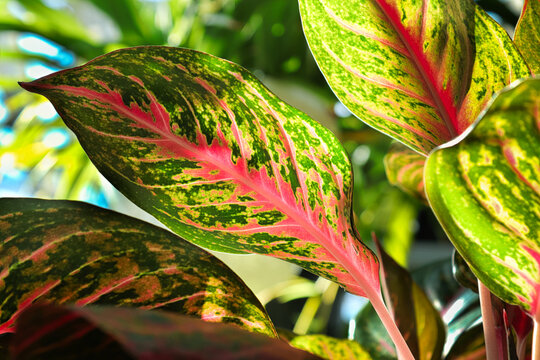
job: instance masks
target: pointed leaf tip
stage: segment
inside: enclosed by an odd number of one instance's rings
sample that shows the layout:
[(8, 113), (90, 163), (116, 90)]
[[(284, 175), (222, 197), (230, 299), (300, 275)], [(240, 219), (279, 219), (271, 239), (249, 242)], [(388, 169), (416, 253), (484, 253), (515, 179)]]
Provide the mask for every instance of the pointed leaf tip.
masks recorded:
[(242, 67), (217, 57), (187, 49), (150, 46), (118, 50), (97, 58), (85, 65), (53, 74), (39, 80), (42, 93), (52, 102), (65, 122), (75, 133), (84, 149), (102, 174), (129, 198), (185, 239), (214, 250), (241, 253), (260, 253), (291, 261), (317, 274), (339, 283), (349, 291), (359, 295), (380, 294), (377, 258), (356, 237), (350, 220), (352, 171), (346, 152), (332, 133), (304, 114), (280, 100)]

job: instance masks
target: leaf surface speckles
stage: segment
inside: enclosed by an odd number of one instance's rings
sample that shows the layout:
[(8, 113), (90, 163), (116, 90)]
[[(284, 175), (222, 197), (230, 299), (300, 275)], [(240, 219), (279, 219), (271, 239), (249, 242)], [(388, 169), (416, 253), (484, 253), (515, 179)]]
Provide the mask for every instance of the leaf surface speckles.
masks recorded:
[(49, 98), (65, 122), (77, 135), (81, 144), (98, 169), (125, 195), (185, 239), (217, 251), (264, 254), (294, 262), (317, 274), (336, 281), (352, 293), (374, 296), (380, 295), (377, 258), (355, 237), (351, 222), (351, 165), (344, 150), (332, 133), (301, 112), (281, 101), (247, 71), (236, 64), (193, 50), (153, 46), (123, 49), (100, 57), (83, 66), (54, 74), (21, 86)]
[(323, 335), (303, 335), (301, 336), (297, 336), (290, 340), (290, 344), (295, 347), (319, 356), (324, 359), (333, 360), (331, 359), (371, 360), (372, 358), (366, 350), (364, 350), (360, 344), (353, 340), (339, 339)]
[(233, 323), (248, 330), (276, 336), (275, 330), (263, 307), (246, 285), (224, 264), (212, 255), (163, 229), (136, 219), (80, 202), (30, 199), (4, 198), (0, 200), (0, 300), (0, 333), (13, 332), (13, 323), (21, 311), (37, 300), (56, 303), (95, 304), (104, 304), (152, 309), (158, 308), (201, 318), (208, 321)]
[(300, 10), (305, 34), (313, 54), (328, 82), (343, 104), (363, 121), (419, 152), (427, 155), (432, 149), (452, 139), (465, 130), (475, 119), (494, 93), (515, 80), (529, 75), (528, 69), (506, 32), (472, 1), (466, 0), (399, 1), (391, 0), (300, 0)]
[(454, 146), (441, 148), (432, 153), (428, 159), (425, 173), (426, 191), (430, 204), (449, 237), (477, 277), (497, 296), (507, 303), (519, 305), (538, 320), (540, 309), (540, 88), (540, 79), (526, 79), (506, 89), (497, 96), (469, 134)]
[(533, 74), (540, 75), (540, 1), (536, 0), (525, 0), (520, 18), (516, 27), (514, 41), (524, 58)]

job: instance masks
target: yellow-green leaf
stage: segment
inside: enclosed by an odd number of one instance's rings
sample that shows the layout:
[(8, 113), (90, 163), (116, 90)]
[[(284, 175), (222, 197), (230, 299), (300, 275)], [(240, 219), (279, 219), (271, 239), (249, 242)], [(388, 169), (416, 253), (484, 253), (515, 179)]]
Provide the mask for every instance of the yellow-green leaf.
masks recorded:
[(512, 85), (497, 96), (480, 119), (460, 141), (441, 148), (432, 153), (427, 161), (425, 174), (426, 190), (430, 204), (446, 232), (475, 275), (497, 296), (506, 302), (519, 305), (538, 320), (540, 313), (540, 105), (540, 79), (528, 79)]
[(506, 32), (488, 15), (471, 0), (398, 1), (384, 0), (300, 0), (300, 9), (305, 33), (312, 52), (328, 82), (341, 101), (361, 120), (423, 154), (461, 134), (476, 118), (494, 93), (515, 80), (529, 75), (528, 68)]

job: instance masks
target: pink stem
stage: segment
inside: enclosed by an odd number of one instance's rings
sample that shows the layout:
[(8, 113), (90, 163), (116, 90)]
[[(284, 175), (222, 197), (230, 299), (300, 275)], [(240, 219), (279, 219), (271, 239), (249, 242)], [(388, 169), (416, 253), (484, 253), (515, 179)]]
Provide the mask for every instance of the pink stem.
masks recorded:
[(397, 351), (398, 359), (403, 360), (414, 360), (414, 357), (411, 352), (406, 342), (394, 321), (392, 316), (385, 305), (380, 294), (370, 297), (368, 293), (368, 298), (378, 315), (387, 331), (395, 346)]
[(531, 359), (540, 359), (540, 340), (539, 325), (538, 321), (535, 317), (534, 320), (534, 326), (532, 342), (532, 354)]
[(478, 285), (482, 317), (486, 350), (486, 356), (487, 360), (508, 360), (508, 354), (509, 354), (505, 327), (501, 312), (494, 305), (491, 292), (478, 280)]

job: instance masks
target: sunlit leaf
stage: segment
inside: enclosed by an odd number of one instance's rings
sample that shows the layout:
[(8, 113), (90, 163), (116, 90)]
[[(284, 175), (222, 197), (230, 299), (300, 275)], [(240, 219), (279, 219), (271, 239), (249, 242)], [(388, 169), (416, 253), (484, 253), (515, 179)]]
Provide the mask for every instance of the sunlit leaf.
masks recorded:
[(499, 94), (491, 104), (483, 116), (465, 137), (455, 145), (438, 149), (427, 159), (425, 176), (426, 190), (430, 204), (446, 232), (475, 275), (497, 296), (506, 302), (520, 306), (533, 316), (539, 315), (540, 263), (540, 148), (540, 79), (528, 79), (515, 84)]
[(431, 149), (448, 141), (464, 131), (475, 119), (493, 94), (514, 80), (528, 76), (528, 69), (506, 32), (489, 16), (471, 1), (462, 0), (410, 1), (367, 0), (300, 0), (300, 9), (305, 33), (312, 52), (328, 82), (341, 101), (361, 120), (423, 154), (428, 154)]
[(0, 309), (0, 332), (12, 332), (14, 321), (21, 311), (35, 301), (47, 301), (57, 303), (72, 303), (83, 305), (95, 303), (151, 309), (158, 308), (198, 317), (208, 321), (233, 323), (249, 330), (275, 336), (275, 330), (264, 309), (250, 290), (232, 271), (212, 255), (163, 229), (130, 217), (80, 202), (29, 199), (3, 198), (0, 203), (0, 295), (2, 302)]
[(294, 337), (290, 342), (290, 344), (295, 347), (319, 356), (324, 359), (332, 360), (343, 359), (366, 360), (371, 360), (372, 358), (361, 346), (360, 344), (352, 340), (338, 339), (323, 335), (305, 335)]
[(84, 149), (100, 171), (124, 194), (175, 232), (195, 243), (218, 251), (261, 253), (294, 262), (319, 275), (338, 282), (349, 291), (373, 298), (380, 296), (377, 258), (355, 236), (351, 224), (351, 166), (346, 154), (333, 134), (299, 111), (280, 101), (243, 68), (227, 61), (202, 53), (186, 49), (159, 47), (142, 47), (120, 50), (98, 58), (84, 66), (60, 72), (21, 86), (49, 98), (65, 122), (77, 135)]
[(136, 309), (91, 306), (83, 308), (70, 306), (66, 307), (51, 305), (35, 305), (24, 311), (17, 323), (17, 330), (12, 341), (11, 352), (13, 359), (70, 359), (93, 358), (136, 359), (282, 359), (319, 359), (318, 357), (290, 346), (284, 341), (249, 332), (231, 325), (209, 323), (194, 318), (163, 311), (147, 311)]
[(514, 41), (516, 45), (522, 54), (530, 69), (535, 75), (540, 75), (540, 2), (536, 0), (525, 0), (520, 18), (516, 27)]
[(426, 203), (426, 196), (424, 190), (424, 185), (423, 174), (426, 157), (410, 149), (403, 145), (397, 143), (392, 145), (388, 153), (384, 159), (385, 171), (389, 182), (414, 197)]

